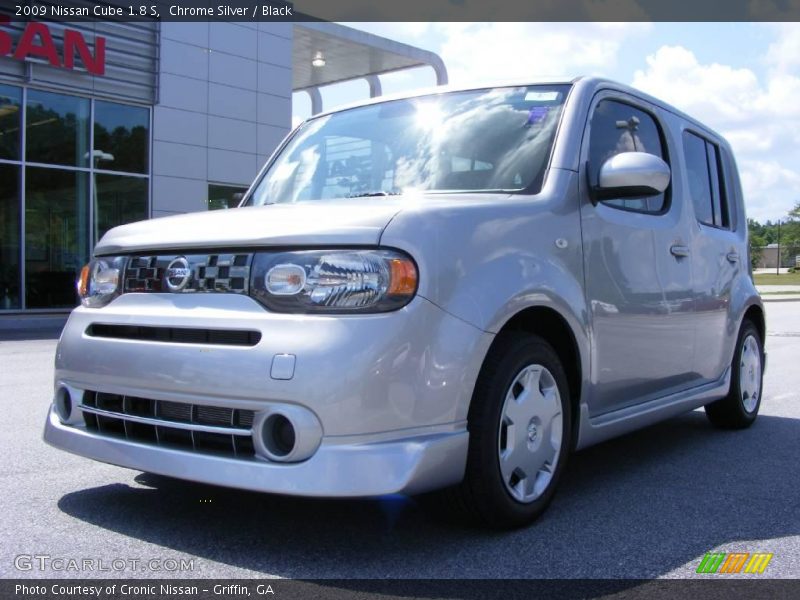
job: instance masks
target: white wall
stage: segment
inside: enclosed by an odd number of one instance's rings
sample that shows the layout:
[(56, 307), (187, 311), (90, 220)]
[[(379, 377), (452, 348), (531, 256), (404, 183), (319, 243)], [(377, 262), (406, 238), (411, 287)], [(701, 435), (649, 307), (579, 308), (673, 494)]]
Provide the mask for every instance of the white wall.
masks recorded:
[(154, 107), (152, 217), (207, 209), (208, 182), (247, 186), (271, 152), (288, 132), (291, 124), (291, 105), (292, 23), (180, 23), (166, 22), (161, 25), (161, 53), (159, 103)]

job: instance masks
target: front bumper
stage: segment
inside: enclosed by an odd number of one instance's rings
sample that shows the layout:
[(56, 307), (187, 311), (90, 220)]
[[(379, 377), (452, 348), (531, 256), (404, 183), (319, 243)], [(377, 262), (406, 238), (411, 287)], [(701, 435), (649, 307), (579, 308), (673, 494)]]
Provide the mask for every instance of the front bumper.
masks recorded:
[[(258, 491), (311, 496), (369, 496), (393, 493), (417, 493), (459, 482), (463, 476), (467, 451), (466, 418), (475, 378), (493, 336), (455, 318), (419, 296), (402, 310), (380, 315), (330, 317), (270, 314), (250, 298), (234, 295), (127, 294), (101, 309), (76, 308), (66, 325), (56, 353), (55, 388), (75, 390), (76, 416), (65, 425), (53, 409), (45, 426), (45, 440), (58, 448), (111, 464), (196, 481)], [(255, 412), (257, 420), (275, 412), (310, 414), (319, 434), (308, 457), (300, 462), (276, 462), (262, 452), (246, 457), (227, 457), (145, 442), (127, 436), (110, 437), (83, 425), (82, 390), (173, 403)], [(252, 347), (107, 338), (87, 333), (96, 324), (159, 327), (258, 330), (261, 339)], [(275, 355), (295, 355), (295, 370), (289, 379), (273, 379), (269, 371)]]
[(110, 464), (187, 480), (241, 489), (290, 495), (336, 497), (365, 497), (397, 493), (415, 494), (457, 483), (463, 478), (468, 440), (467, 431), (423, 435), (393, 441), (362, 444), (323, 444), (311, 458), (301, 463), (272, 463), (262, 460), (245, 461), (169, 449), (95, 435), (81, 428), (63, 425), (52, 408), (45, 425), (44, 438), (47, 443), (62, 450)]

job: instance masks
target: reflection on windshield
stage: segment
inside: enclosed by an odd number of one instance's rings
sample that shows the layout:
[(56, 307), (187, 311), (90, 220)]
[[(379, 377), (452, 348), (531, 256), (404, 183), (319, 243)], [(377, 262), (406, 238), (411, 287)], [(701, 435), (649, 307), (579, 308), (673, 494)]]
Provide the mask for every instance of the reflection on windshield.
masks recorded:
[(253, 205), (357, 197), (380, 197), (412, 191), (464, 191), (523, 190), (535, 194), (541, 185), (559, 117), (569, 85), (520, 87), (449, 93), (386, 102), (345, 111), (310, 120), (299, 129), (259, 182), (247, 203)]

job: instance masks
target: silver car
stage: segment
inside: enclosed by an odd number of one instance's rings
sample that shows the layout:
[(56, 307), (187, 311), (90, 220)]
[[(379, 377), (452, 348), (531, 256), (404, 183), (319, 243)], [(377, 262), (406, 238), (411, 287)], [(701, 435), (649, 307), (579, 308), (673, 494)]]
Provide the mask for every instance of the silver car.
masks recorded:
[(77, 284), (82, 305), (72, 312), (57, 349), (54, 398), (43, 436), (55, 447), (104, 462), (184, 479), (279, 494), (348, 497), (428, 493), (492, 527), (515, 527), (533, 521), (550, 503), (571, 452), (701, 406), (715, 426), (740, 429), (754, 423), (762, 397), (765, 327), (763, 305), (752, 281), (741, 185), (729, 144), (710, 129), (655, 98), (607, 80), (584, 78), (570, 81), (430, 92), (375, 101), (313, 117), (297, 128), (273, 155), (236, 209), (158, 219), (117, 227), (104, 236)]

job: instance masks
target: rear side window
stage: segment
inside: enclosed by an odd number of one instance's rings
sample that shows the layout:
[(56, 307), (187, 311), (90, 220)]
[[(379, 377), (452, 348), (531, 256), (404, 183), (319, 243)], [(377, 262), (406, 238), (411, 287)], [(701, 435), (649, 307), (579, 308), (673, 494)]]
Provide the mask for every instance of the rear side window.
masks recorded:
[(720, 228), (730, 228), (730, 218), (719, 148), (714, 144), (703, 138), (686, 130), (683, 135), (683, 143), (689, 189), (697, 219), (704, 224)]
[(736, 229), (738, 225), (737, 216), (737, 207), (741, 197), (741, 189), (739, 181), (735, 162), (731, 154), (724, 148), (719, 148), (721, 157), (722, 170), (723, 174), (722, 178), (725, 203), (724, 208), (727, 208), (728, 224), (728, 228), (732, 230)]
[[(629, 104), (613, 100), (602, 100), (597, 105), (592, 116), (590, 128), (589, 155), (589, 179), (592, 185), (597, 185), (601, 166), (608, 158), (623, 152), (646, 152), (657, 156), (668, 162), (663, 149), (662, 137), (657, 123), (650, 114)], [(665, 203), (665, 194), (643, 198), (631, 198), (611, 200), (603, 203), (616, 207), (640, 212), (657, 213), (663, 210)]]

